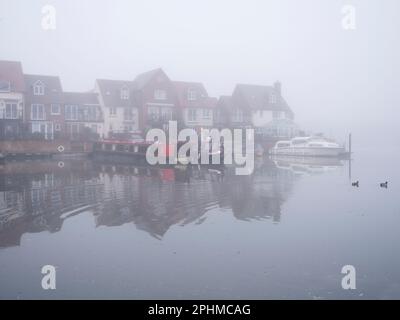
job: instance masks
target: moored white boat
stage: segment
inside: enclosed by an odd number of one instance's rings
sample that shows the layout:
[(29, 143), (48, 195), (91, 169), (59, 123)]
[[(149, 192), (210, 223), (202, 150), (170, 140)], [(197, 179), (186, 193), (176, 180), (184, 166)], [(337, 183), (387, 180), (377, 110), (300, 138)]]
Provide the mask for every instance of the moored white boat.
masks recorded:
[(280, 141), (276, 142), (275, 146), (270, 150), (270, 154), (275, 155), (303, 156), (322, 157), (337, 157), (344, 153), (345, 153), (345, 148), (341, 146), (337, 143), (333, 141), (326, 139), (322, 137), (296, 137), (290, 140)]

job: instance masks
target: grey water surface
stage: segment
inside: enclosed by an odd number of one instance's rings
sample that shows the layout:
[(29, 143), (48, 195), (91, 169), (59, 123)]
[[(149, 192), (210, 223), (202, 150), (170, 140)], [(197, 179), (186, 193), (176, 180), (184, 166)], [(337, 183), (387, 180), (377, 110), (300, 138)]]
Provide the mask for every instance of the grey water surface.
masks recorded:
[[(0, 166), (0, 298), (38, 299), (53, 298), (193, 299), (197, 298), (220, 299), (264, 299), (273, 298), (338, 299), (400, 298), (400, 193), (399, 154), (394, 151), (376, 152), (361, 150), (353, 156), (350, 170), (348, 161), (332, 159), (293, 158), (257, 159), (254, 173), (249, 176), (235, 176), (232, 168), (226, 168), (223, 174), (206, 168), (157, 168), (107, 164), (83, 160), (11, 162)], [(56, 269), (56, 290), (44, 290), (41, 285), (43, 265), (54, 265)], [(352, 264), (356, 270), (356, 290), (343, 290), (341, 268)], [(351, 187), (351, 181), (360, 180), (360, 188)], [(388, 189), (380, 188), (379, 183), (389, 180)]]

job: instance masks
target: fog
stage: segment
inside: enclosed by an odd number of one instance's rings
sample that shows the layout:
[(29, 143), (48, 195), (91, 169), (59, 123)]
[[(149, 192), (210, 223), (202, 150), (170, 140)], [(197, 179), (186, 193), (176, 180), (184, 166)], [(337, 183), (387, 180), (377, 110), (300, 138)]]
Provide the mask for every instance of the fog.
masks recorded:
[[(132, 79), (139, 73), (161, 66), (171, 79), (203, 82), (211, 96), (227, 95), (231, 93), (236, 83), (243, 83), (271, 85), (276, 79), (281, 81), (284, 96), (295, 113), (296, 121), (305, 130), (322, 131), (343, 141), (349, 131), (353, 133), (355, 146), (380, 143), (389, 144), (400, 138), (398, 129), (400, 74), (399, 56), (400, 4), (399, 0), (327, 1), (314, 0), (240, 1), (225, 0), (221, 1), (160, 0), (132, 1), (123, 0), (103, 1), (96, 0), (42, 1), (0, 0), (0, 60), (21, 60), (25, 73), (59, 75), (65, 91), (84, 91), (93, 88), (95, 78)], [(41, 25), (42, 7), (48, 3), (56, 8), (56, 30), (44, 30)], [(343, 5), (353, 5), (356, 10), (356, 28), (352, 30), (343, 29)]]

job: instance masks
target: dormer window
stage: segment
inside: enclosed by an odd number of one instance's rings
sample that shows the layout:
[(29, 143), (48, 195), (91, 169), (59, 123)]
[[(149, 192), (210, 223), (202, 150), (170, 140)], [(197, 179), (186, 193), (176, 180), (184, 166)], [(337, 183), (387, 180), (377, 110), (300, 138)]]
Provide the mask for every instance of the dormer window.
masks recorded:
[(193, 101), (197, 99), (197, 94), (195, 90), (188, 90), (187, 97), (188, 101)]
[(120, 91), (120, 98), (123, 100), (128, 100), (129, 98), (129, 91), (128, 87), (124, 86), (123, 86)]
[(275, 93), (271, 93), (269, 97), (269, 103), (274, 104), (277, 102), (277, 98)]
[(11, 90), (11, 86), (9, 81), (6, 81), (0, 80), (0, 92), (10, 92)]
[(44, 95), (44, 86), (42, 82), (41, 81), (38, 81), (34, 84), (33, 89), (33, 94), (36, 95)]
[(154, 91), (154, 99), (159, 100), (166, 100), (167, 96), (166, 92), (167, 91), (158, 89)]

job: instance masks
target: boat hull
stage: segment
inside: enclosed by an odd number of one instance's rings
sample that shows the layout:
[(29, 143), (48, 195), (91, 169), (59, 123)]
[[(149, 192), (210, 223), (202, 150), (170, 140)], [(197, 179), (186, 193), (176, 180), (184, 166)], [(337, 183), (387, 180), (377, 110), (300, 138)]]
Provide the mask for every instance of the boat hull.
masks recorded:
[(296, 156), (327, 157), (339, 157), (345, 151), (344, 148), (340, 147), (289, 147), (287, 148), (274, 148), (270, 150), (270, 154), (275, 155)]

